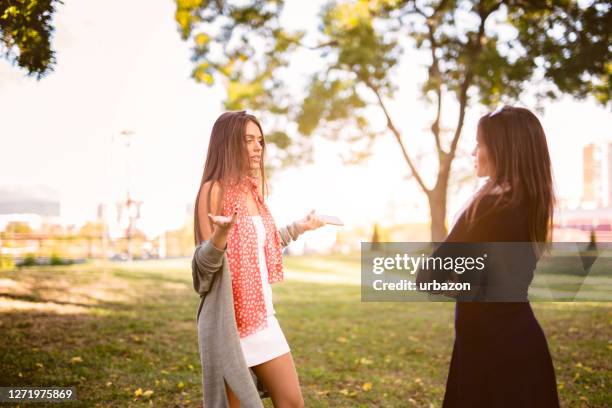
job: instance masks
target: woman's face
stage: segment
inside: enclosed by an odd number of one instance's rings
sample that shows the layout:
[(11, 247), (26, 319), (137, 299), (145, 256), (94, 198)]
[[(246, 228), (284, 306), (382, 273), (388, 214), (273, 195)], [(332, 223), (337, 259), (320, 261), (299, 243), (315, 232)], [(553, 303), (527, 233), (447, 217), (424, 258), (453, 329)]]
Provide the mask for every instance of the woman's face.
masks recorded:
[(258, 126), (253, 122), (249, 121), (246, 126), (245, 136), (245, 140), (249, 159), (250, 169), (253, 170), (258, 170), (262, 159), (263, 147), (263, 137), (260, 131)]
[(480, 131), (477, 131), (476, 145), (473, 151), (472, 150), (472, 155), (475, 159), (474, 166), (476, 170), (476, 177), (488, 177), (492, 176), (491, 165), (486, 147), (482, 139)]

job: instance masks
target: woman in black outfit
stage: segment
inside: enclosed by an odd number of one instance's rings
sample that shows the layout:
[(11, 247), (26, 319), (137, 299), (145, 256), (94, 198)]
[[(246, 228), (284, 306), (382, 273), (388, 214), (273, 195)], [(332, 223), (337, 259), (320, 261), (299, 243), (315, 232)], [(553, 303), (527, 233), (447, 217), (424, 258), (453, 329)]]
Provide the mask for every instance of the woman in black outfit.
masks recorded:
[[(518, 408), (546, 408), (559, 406), (554, 369), (545, 336), (527, 300), (527, 290), (531, 281), (542, 243), (548, 242), (551, 234), (554, 198), (550, 160), (544, 132), (538, 119), (527, 108), (505, 107), (479, 119), (477, 132), (477, 145), (472, 154), (475, 158), (477, 175), (489, 178), (457, 220), (446, 240), (437, 249), (432, 256), (456, 255), (457, 249), (452, 243), (479, 243), (490, 249), (497, 248), (496, 256), (479, 276), (422, 270), (418, 274), (417, 281), (477, 281), (476, 289), (464, 297), (458, 296), (455, 317), (455, 341), (449, 370), (443, 407), (495, 408), (499, 407)], [(502, 256), (494, 242), (528, 243), (522, 245), (504, 244), (508, 254)]]

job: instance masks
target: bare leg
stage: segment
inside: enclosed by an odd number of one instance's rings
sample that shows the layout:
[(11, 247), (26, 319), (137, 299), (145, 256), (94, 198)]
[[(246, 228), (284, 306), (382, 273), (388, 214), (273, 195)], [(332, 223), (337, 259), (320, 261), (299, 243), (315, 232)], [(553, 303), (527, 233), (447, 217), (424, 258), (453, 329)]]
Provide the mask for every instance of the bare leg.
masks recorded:
[(304, 408), (304, 403), (294, 362), (290, 352), (269, 361), (252, 367), (258, 377), (270, 392), (270, 395), (275, 408)]
[(240, 406), (240, 402), (236, 395), (233, 392), (226, 382), (225, 381), (225, 386), (230, 408), (239, 408)]

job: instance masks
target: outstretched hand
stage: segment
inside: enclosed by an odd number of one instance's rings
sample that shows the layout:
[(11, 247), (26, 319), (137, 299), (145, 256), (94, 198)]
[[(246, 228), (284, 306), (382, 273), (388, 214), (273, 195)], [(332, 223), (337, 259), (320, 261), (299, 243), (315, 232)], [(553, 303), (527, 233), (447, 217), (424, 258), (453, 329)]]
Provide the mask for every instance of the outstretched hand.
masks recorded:
[(212, 223), (223, 231), (229, 231), (236, 221), (237, 217), (237, 209), (231, 216), (215, 215), (208, 213), (208, 216)]
[(303, 220), (298, 221), (304, 231), (308, 231), (316, 229), (326, 224), (315, 214), (315, 210), (313, 208), (307, 216), (302, 219)]

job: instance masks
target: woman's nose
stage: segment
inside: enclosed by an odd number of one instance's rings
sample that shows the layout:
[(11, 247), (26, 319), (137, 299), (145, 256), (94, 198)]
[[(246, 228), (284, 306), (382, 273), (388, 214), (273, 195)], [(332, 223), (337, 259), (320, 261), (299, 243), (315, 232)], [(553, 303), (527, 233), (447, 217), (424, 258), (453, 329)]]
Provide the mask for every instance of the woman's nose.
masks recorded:
[(472, 150), (471, 155), (475, 157), (476, 157), (477, 149), (477, 147), (476, 147)]

